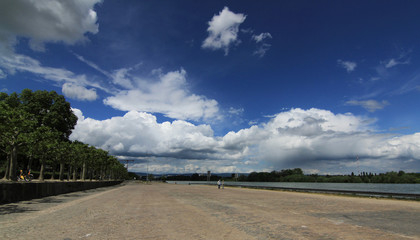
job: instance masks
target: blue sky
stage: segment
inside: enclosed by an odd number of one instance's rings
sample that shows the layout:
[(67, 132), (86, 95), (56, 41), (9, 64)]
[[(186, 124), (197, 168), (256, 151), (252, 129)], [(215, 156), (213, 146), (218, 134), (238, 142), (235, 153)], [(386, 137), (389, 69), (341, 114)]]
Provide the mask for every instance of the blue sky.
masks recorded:
[(0, 2), (0, 90), (7, 93), (18, 92), (25, 88), (56, 91), (67, 98), (79, 119), (71, 138), (105, 149), (119, 158), (137, 160), (129, 166), (131, 171), (145, 171), (147, 164), (151, 172), (235, 172), (268, 171), (299, 167), (306, 173), (334, 174), (366, 171), (379, 173), (394, 170), (420, 172), (420, 133), (418, 104), (420, 99), (420, 24), (419, 3), (412, 1), (166, 1), (40, 1), (6, 0)]

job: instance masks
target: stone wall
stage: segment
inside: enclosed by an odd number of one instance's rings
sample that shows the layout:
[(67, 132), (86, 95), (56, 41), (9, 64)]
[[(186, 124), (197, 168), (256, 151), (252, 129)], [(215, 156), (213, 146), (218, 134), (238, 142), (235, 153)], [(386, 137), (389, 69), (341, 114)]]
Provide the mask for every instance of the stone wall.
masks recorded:
[(6, 182), (0, 183), (0, 204), (2, 204), (20, 201), (33, 199), (73, 192), (115, 185), (122, 183), (122, 181), (82, 181), (70, 182), (64, 181), (66, 182)]

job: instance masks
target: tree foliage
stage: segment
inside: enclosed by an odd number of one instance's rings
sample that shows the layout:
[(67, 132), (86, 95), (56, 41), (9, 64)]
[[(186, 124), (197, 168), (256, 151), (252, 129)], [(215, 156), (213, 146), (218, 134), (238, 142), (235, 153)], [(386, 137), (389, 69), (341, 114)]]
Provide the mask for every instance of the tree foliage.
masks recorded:
[(126, 178), (127, 172), (123, 165), (114, 157), (109, 155), (108, 152), (77, 141), (71, 142), (69, 137), (77, 122), (77, 118), (65, 98), (53, 91), (33, 91), (25, 88), (20, 94), (14, 93), (10, 94), (0, 93), (0, 149), (2, 153), (0, 157), (7, 157), (3, 169), (5, 179), (16, 180), (18, 166), (27, 170), (31, 170), (33, 164), (39, 167), (38, 178), (42, 181), (47, 170), (53, 179), (59, 165), (59, 179), (63, 181), (66, 168), (68, 181), (72, 172), (72, 179), (119, 179)]
[(376, 174), (371, 173), (363, 172), (357, 175), (353, 173), (349, 175), (319, 175), (315, 174), (309, 175), (305, 175), (299, 167), (294, 169), (287, 169), (279, 171), (265, 172), (251, 172), (248, 176), (244, 175), (241, 175), (238, 180), (240, 181), (259, 182), (324, 182), (347, 183), (420, 183), (420, 173), (406, 173), (403, 171), (395, 172), (391, 172)]

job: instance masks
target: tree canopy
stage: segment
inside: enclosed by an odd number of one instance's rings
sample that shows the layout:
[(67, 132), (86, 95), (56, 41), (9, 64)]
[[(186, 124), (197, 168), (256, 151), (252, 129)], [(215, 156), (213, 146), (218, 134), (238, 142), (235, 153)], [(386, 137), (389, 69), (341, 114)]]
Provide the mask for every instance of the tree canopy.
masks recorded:
[(0, 150), (4, 153), (0, 156), (6, 156), (3, 169), (5, 179), (17, 180), (17, 168), (31, 170), (33, 164), (39, 167), (39, 179), (44, 180), (45, 169), (51, 170), (53, 179), (56, 168), (60, 166), (59, 180), (64, 180), (65, 168), (67, 168), (67, 180), (72, 172), (72, 179), (91, 179), (122, 178), (128, 173), (123, 165), (114, 157), (109, 155), (108, 152), (77, 141), (71, 142), (69, 137), (77, 122), (77, 118), (74, 114), (70, 105), (63, 96), (58, 94), (54, 91), (33, 91), (25, 88), (20, 94), (14, 93), (10, 94), (0, 93)]

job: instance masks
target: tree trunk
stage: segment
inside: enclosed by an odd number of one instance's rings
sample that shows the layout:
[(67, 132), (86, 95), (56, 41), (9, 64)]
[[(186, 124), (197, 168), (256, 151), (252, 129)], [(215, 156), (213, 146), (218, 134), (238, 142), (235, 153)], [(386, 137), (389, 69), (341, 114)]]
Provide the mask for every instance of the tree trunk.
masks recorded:
[(75, 167), (73, 167), (73, 181), (77, 181), (77, 172), (76, 174), (77, 168)]
[(52, 171), (51, 180), (54, 180), (55, 171), (56, 167), (55, 165), (52, 165)]
[(17, 165), (17, 146), (13, 146), (11, 154), (10, 164), (9, 175), (9, 179), (16, 181), (17, 179), (16, 171)]
[(86, 177), (86, 161), (83, 162), (82, 175), (81, 180), (85, 181)]
[(41, 164), (40, 174), (38, 179), (41, 181), (44, 181), (44, 171), (45, 167), (43, 161)]
[(72, 166), (70, 165), (69, 164), (67, 176), (67, 180), (70, 181), (70, 177), (72, 170)]
[(101, 180), (105, 180), (106, 173), (107, 169), (106, 171), (106, 166), (104, 166), (101, 171)]
[(63, 181), (64, 175), (63, 177), (64, 171), (64, 163), (60, 163), (60, 167), (59, 178), (60, 181)]
[(11, 155), (9, 153), (7, 156), (7, 162), (5, 174), (3, 179), (5, 180), (9, 179), (10, 175), (9, 174), (10, 163), (11, 159)]
[(33, 159), (31, 155), (29, 158), (29, 160), (27, 166), (27, 171), (31, 170), (31, 167)]

